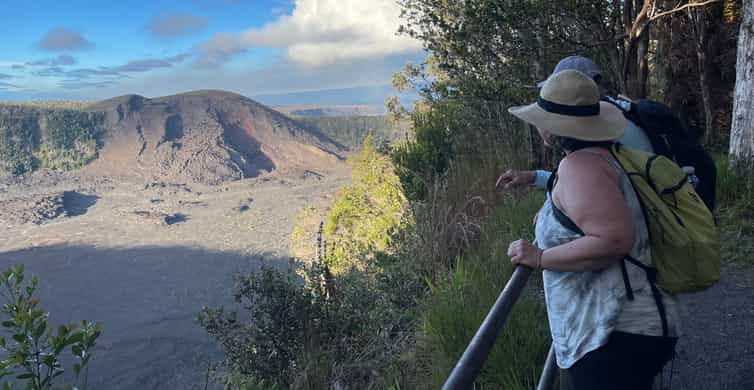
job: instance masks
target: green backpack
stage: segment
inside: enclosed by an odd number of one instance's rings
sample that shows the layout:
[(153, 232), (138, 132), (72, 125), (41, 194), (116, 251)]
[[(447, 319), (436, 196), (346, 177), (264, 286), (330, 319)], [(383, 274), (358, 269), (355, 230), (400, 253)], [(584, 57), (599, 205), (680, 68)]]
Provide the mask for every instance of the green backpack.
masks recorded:
[(628, 175), (644, 212), (650, 239), (652, 263), (656, 271), (656, 283), (665, 290), (674, 293), (694, 292), (707, 288), (719, 280), (721, 259), (719, 237), (714, 218), (688, 181), (685, 172), (673, 161), (665, 157), (628, 148), (616, 143), (611, 149), (612, 155), (620, 164)]

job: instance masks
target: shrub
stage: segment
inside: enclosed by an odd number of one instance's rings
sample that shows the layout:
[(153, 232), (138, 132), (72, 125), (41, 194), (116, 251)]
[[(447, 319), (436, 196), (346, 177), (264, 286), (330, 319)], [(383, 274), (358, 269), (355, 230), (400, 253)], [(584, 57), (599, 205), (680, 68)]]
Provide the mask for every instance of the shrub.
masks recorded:
[(383, 286), (397, 281), (377, 276), (374, 268), (363, 272), (347, 272), (335, 278), (322, 263), (315, 262), (310, 266), (301, 266), (303, 280), (299, 280), (292, 270), (280, 271), (265, 265), (259, 272), (236, 278), (235, 299), (245, 312), (241, 315), (219, 309), (203, 308), (199, 318), (200, 323), (219, 343), (225, 354), (222, 364), (226, 372), (220, 380), (233, 388), (261, 388), (322, 389), (338, 385), (350, 388), (369, 388), (382, 385), (392, 369), (400, 364), (400, 352), (405, 349), (395, 346), (406, 340), (405, 330), (411, 321), (400, 300), (406, 298), (405, 294), (386, 294)]
[[(33, 276), (29, 282), (25, 283), (24, 267), (21, 265), (3, 272), (0, 286), (3, 303), (0, 313), (5, 317), (2, 325), (6, 333), (12, 335), (10, 340), (0, 336), (0, 349), (5, 356), (0, 361), (0, 378), (11, 376), (26, 382), (25, 388), (35, 390), (45, 390), (52, 389), (56, 381), (65, 371), (62, 366), (61, 358), (64, 351), (69, 349), (75, 362), (73, 366), (75, 384), (81, 379), (83, 390), (87, 387), (87, 372), (93, 349), (101, 332), (101, 325), (83, 321), (77, 325), (60, 326), (56, 329), (49, 327), (49, 315), (39, 307), (39, 300), (34, 297), (38, 280)], [(4, 388), (11, 389), (12, 382), (5, 382)]]
[(414, 201), (427, 199), (427, 182), (437, 177), (445, 176), (453, 156), (453, 150), (450, 134), (456, 120), (455, 107), (449, 104), (433, 106), (425, 112), (417, 112), (412, 115), (413, 121), (413, 139), (407, 139), (394, 147), (391, 157), (396, 167), (396, 171), (408, 199)]

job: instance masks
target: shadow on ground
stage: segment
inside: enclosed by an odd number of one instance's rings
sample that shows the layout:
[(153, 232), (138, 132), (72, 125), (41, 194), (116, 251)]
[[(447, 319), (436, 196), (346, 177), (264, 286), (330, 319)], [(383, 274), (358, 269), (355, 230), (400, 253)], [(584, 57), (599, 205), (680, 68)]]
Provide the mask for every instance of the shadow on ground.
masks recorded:
[(97, 202), (98, 197), (94, 195), (87, 195), (72, 191), (65, 191), (63, 194), (63, 206), (68, 216), (78, 216), (86, 214), (89, 208)]
[(38, 293), (43, 309), (50, 312), (51, 323), (57, 325), (84, 319), (101, 322), (104, 329), (90, 368), (89, 384), (91, 389), (205, 389), (204, 377), (209, 361), (220, 356), (215, 344), (195, 320), (202, 306), (233, 305), (232, 287), (234, 274), (255, 271), (264, 260), (282, 268), (290, 265), (289, 260), (265, 254), (251, 255), (183, 247), (102, 248), (61, 245), (35, 248), (14, 252), (0, 253), (0, 270), (24, 262), (28, 274), (34, 274), (40, 278)]
[(165, 217), (165, 222), (167, 225), (171, 225), (188, 221), (190, 217), (186, 215), (181, 213), (176, 213), (178, 214), (169, 215)]

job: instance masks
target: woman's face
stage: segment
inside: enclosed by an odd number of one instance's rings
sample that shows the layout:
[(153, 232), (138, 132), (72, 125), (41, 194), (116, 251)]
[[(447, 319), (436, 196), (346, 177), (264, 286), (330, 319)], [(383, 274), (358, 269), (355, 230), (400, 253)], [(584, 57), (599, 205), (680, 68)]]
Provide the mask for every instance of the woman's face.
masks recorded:
[(537, 130), (539, 134), (543, 140), (544, 145), (551, 148), (552, 146), (551, 139), (552, 141), (552, 134), (546, 130), (538, 127), (537, 126)]

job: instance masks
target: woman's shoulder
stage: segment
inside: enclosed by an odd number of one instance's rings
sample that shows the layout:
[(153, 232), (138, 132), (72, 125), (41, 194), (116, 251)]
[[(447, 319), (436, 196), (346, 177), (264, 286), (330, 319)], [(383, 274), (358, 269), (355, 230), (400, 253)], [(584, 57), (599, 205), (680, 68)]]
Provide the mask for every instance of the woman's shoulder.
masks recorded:
[(609, 168), (609, 164), (608, 160), (609, 156), (609, 152), (596, 149), (584, 149), (569, 154), (559, 162), (558, 172), (559, 176), (579, 175), (579, 176), (587, 172), (592, 172), (605, 171), (605, 168)]
[(558, 181), (563, 183), (572, 190), (582, 191), (593, 190), (595, 186), (603, 185), (608, 181), (620, 186), (620, 178), (618, 172), (613, 168), (609, 162), (610, 156), (609, 151), (580, 150), (569, 154), (560, 162), (558, 169)]

